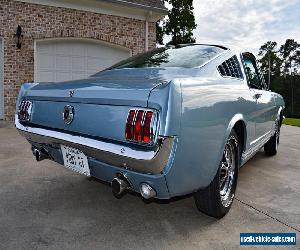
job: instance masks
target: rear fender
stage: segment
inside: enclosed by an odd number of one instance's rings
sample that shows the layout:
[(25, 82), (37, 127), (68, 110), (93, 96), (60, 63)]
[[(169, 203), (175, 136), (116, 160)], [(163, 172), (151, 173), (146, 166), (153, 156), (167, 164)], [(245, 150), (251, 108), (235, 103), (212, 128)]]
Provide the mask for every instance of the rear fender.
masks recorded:
[[(210, 127), (201, 127), (203, 128), (197, 131), (202, 134), (195, 135), (193, 138), (181, 137), (182, 133), (179, 136), (179, 144), (176, 151), (176, 156), (172, 168), (166, 169), (164, 171), (171, 196), (181, 195), (191, 193), (205, 187), (210, 184), (217, 172), (219, 167), (219, 164), (222, 158), (225, 145), (230, 134), (236, 123), (242, 120), (246, 125), (244, 117), (240, 114), (236, 114), (225, 124), (214, 124), (215, 129), (219, 129), (219, 131), (215, 131), (212, 138), (211, 136), (205, 132), (210, 130)], [(200, 161), (194, 157), (195, 153), (199, 150)], [(202, 143), (196, 138), (202, 138), (207, 143)], [(200, 142), (196, 145), (190, 141)], [(222, 135), (218, 136), (218, 135), (222, 130)], [(184, 131), (186, 132), (190, 131), (189, 129)], [(202, 169), (198, 169), (200, 165)]]
[[(247, 125), (247, 123), (242, 114), (236, 114), (231, 120), (228, 125), (226, 131), (224, 139), (224, 143), (223, 148), (225, 148), (225, 145), (230, 134), (234, 127), (237, 123), (237, 122), (242, 121), (246, 129)], [(242, 145), (242, 146), (244, 150), (246, 146), (247, 136), (247, 131), (245, 128), (244, 133), (244, 145)]]
[[(246, 127), (246, 122), (243, 115), (241, 114), (236, 114), (230, 121), (225, 132), (224, 137), (222, 141), (222, 145), (219, 152), (218, 151), (217, 163), (220, 163), (222, 159), (223, 155), (223, 152), (228, 139), (230, 134), (237, 122), (242, 121)], [(244, 143), (243, 147), (245, 148), (247, 135), (246, 129), (245, 128), (244, 139)], [(213, 177), (215, 176), (219, 168), (219, 164), (216, 164), (216, 168), (215, 168)], [(213, 180), (212, 178), (211, 181)]]
[(175, 136), (179, 135), (181, 125), (182, 105), (182, 99), (181, 86), (179, 81), (172, 81), (165, 85), (161, 85), (153, 89), (150, 94), (148, 100), (148, 108), (155, 109), (159, 111), (159, 118), (160, 122), (159, 131), (159, 135), (164, 136)]
[(283, 107), (279, 107), (277, 115), (277, 120), (281, 121), (280, 122), (280, 127), (282, 125), (283, 119)]
[(39, 84), (37, 83), (24, 83), (21, 87), (19, 93), (16, 104), (16, 113), (18, 109), (21, 101), (26, 95), (27, 91), (34, 87), (35, 86)]

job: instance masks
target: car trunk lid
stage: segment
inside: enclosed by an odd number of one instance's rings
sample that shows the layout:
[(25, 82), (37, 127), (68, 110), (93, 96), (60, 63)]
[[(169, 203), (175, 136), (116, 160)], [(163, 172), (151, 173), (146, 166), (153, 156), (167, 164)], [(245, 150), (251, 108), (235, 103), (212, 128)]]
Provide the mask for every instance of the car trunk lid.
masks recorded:
[(31, 100), (77, 103), (99, 104), (110, 105), (126, 105), (146, 107), (147, 105), (147, 101), (150, 91), (166, 81), (161, 76), (157, 70), (135, 69), (123, 69), (121, 70), (117, 70), (105, 71), (87, 79), (71, 81), (59, 83), (42, 83), (37, 85), (28, 91), (27, 95)]

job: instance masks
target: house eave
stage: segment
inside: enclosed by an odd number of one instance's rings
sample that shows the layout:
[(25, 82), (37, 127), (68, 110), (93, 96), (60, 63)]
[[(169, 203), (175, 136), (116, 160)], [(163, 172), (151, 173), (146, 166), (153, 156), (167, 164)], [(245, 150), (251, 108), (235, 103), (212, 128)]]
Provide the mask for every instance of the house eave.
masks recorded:
[(167, 15), (168, 13), (168, 12), (167, 8), (163, 7), (163, 8), (147, 5), (135, 3), (129, 1), (123, 0), (97, 0), (99, 1), (103, 1), (113, 3), (120, 4), (126, 6), (135, 7), (133, 8), (138, 8), (150, 11), (161, 13), (163, 15)]
[(132, 4), (125, 0), (14, 0), (16, 1), (55, 7), (61, 8), (65, 8), (103, 14), (125, 17), (140, 20), (146, 20), (151, 22), (155, 22), (163, 17), (167, 14), (167, 10), (160, 8), (153, 7), (136, 4), (132, 3)]

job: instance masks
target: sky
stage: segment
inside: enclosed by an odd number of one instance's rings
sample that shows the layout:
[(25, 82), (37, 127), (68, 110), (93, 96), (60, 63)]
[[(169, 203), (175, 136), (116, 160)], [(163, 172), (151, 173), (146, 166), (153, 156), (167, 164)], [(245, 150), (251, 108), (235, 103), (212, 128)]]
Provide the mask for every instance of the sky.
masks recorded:
[(197, 24), (197, 28), (194, 33), (197, 43), (203, 43), (232, 44), (243, 48), (256, 54), (258, 53), (259, 47), (269, 40), (276, 41), (279, 45), (283, 44), (285, 40), (289, 38), (294, 39), (300, 43), (300, 0), (194, 0), (194, 12)]

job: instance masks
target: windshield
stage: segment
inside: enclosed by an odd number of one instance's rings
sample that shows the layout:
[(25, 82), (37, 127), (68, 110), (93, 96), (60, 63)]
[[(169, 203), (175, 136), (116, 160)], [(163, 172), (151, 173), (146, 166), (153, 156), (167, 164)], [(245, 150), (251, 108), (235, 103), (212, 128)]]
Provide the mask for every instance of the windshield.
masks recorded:
[(160, 68), (173, 67), (194, 68), (202, 65), (220, 53), (224, 52), (224, 49), (219, 47), (204, 45), (188, 45), (190, 46), (172, 47), (167, 47), (159, 48), (143, 54), (132, 57), (121, 62), (109, 68), (110, 69), (135, 68), (162, 67)]

